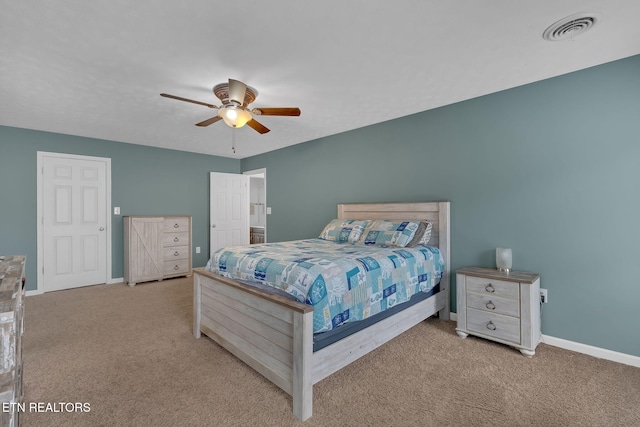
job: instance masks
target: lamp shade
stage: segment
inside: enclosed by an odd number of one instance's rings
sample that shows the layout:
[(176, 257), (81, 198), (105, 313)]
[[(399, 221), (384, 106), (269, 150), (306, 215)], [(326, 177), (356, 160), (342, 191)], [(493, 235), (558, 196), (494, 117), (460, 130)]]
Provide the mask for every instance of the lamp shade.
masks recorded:
[(512, 269), (512, 250), (509, 248), (496, 248), (496, 265), (498, 270), (506, 272), (510, 272)]
[(239, 128), (243, 126), (252, 119), (251, 114), (247, 111), (239, 107), (235, 106), (226, 106), (218, 110), (218, 114), (224, 121), (228, 126), (235, 128)]

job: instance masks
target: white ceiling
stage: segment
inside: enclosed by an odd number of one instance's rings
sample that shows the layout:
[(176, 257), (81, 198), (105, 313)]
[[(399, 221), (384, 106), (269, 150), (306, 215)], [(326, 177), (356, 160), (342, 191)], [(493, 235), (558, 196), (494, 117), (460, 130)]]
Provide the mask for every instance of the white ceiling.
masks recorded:
[[(295, 0), (239, 1), (183, 0), (179, 1), (125, 0), (0, 0), (0, 125), (34, 129), (237, 158), (242, 158), (403, 116), (616, 60), (640, 54), (640, 26), (637, 21), (639, 0), (549, 0), (529, 1), (493, 0), (299, 1)], [(216, 114), (216, 110), (158, 96), (162, 92), (220, 105), (210, 89), (229, 78), (239, 79), (260, 92), (252, 107), (301, 107), (301, 117), (262, 117), (258, 120), (272, 131), (262, 136), (247, 126), (236, 131), (237, 154), (231, 151), (232, 130), (221, 121), (203, 129), (193, 125)], [(578, 12), (596, 12), (601, 20), (589, 31), (567, 42), (543, 41), (542, 32), (555, 21)]]

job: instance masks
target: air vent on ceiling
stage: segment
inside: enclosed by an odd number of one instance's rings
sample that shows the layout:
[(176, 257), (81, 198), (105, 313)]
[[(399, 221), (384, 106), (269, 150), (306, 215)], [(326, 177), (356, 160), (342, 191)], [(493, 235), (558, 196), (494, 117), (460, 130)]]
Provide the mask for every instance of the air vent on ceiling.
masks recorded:
[(600, 18), (599, 15), (592, 13), (578, 13), (580, 14), (571, 15), (556, 22), (546, 29), (543, 34), (543, 38), (550, 41), (560, 41), (574, 38), (582, 34), (592, 28)]

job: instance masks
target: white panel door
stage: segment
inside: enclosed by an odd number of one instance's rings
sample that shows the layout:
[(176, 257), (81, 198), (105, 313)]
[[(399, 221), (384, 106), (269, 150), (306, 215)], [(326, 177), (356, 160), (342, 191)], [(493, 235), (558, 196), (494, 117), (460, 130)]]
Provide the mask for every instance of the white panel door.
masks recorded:
[(42, 157), (41, 183), (42, 193), (42, 238), (43, 252), (42, 273), (43, 281), (42, 288), (45, 292), (65, 289), (107, 282), (107, 242), (106, 161), (90, 160), (74, 157), (46, 156)]
[(248, 176), (239, 174), (210, 172), (210, 255), (218, 249), (226, 246), (237, 245), (249, 245), (249, 208), (247, 184)]

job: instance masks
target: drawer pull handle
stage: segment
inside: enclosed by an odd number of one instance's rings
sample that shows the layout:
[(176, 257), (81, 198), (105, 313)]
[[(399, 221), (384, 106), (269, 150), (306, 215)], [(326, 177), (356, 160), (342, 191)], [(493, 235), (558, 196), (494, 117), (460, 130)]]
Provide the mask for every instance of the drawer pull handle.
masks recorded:
[(174, 228), (179, 228), (179, 224), (177, 222), (175, 225), (174, 223)]
[(175, 242), (179, 242), (179, 238), (177, 237), (175, 237), (173, 241)]
[[(179, 266), (177, 265), (175, 265), (174, 268), (174, 270), (179, 270)], [(494, 328), (495, 330), (495, 327)]]
[(488, 284), (485, 288), (486, 291), (491, 293), (495, 292), (495, 288), (491, 285), (493, 284)]
[(179, 252), (177, 250), (175, 253), (174, 251), (174, 256), (179, 256)]
[(495, 304), (492, 303), (492, 301), (490, 301), (486, 304), (486, 308), (491, 310), (495, 310), (496, 307)]
[(488, 328), (486, 329), (492, 330), (496, 330), (496, 325), (491, 321), (489, 321), (486, 326)]

